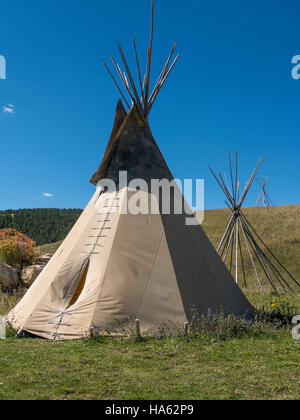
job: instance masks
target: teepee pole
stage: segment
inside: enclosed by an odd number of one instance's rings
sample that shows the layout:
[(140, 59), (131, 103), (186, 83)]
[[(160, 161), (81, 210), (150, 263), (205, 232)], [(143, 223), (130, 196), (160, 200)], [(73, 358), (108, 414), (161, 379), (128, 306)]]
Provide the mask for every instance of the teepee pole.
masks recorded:
[(247, 226), (244, 222), (242, 218), (241, 220), (245, 231), (249, 238), (250, 244), (254, 253), (255, 253), (258, 260), (270, 283), (276, 294), (279, 295), (278, 291), (273, 281), (262, 257), (261, 252), (255, 241), (253, 241), (251, 237), (251, 233), (249, 231)]
[(268, 206), (270, 207), (274, 207), (274, 205), (271, 200), (268, 194), (266, 192), (266, 198), (268, 202)]
[(126, 75), (124, 78), (124, 74), (122, 72), (120, 67), (111, 54), (110, 53), (110, 57), (117, 72), (118, 73), (121, 80), (126, 90), (130, 97), (132, 104), (136, 103), (135, 102), (135, 100), (133, 96), (129, 85), (127, 81), (126, 83)]
[[(272, 271), (277, 280), (284, 291), (285, 292), (287, 291), (281, 281), (282, 280), (290, 290), (290, 291), (294, 291), (293, 290), (289, 285), (287, 281), (285, 280), (281, 274), (267, 256), (261, 249), (257, 243), (255, 239), (248, 228), (247, 226), (248, 233), (249, 231), (248, 236), (249, 236), (251, 241), (257, 250), (257, 251), (261, 257), (261, 258), (264, 262), (264, 264), (267, 264)], [(268, 275), (267, 273), (269, 279), (270, 277), (270, 273), (267, 268)]]
[(136, 101), (135, 101), (141, 112), (143, 112), (140, 102), (140, 97), (135, 86), (135, 84), (132, 77), (126, 58), (122, 49), (121, 45), (118, 42), (118, 48), (123, 62), (131, 85)]
[(229, 200), (234, 208), (235, 204), (232, 192), (231, 192), (229, 188), (228, 190), (224, 181), (221, 173), (219, 171), (219, 176), (222, 183), (226, 192), (226, 195)]
[(247, 183), (243, 193), (238, 203), (238, 205), (240, 208), (245, 199), (257, 174), (265, 158), (265, 156), (262, 160), (260, 157), (255, 168), (248, 182)]
[(141, 96), (143, 104), (145, 104), (145, 100), (143, 88), (141, 77), (141, 73), (140, 68), (138, 56), (136, 44), (134, 36), (133, 37), (133, 42), (135, 54), (136, 61), (138, 74), (139, 81), (141, 92)]
[(262, 198), (263, 193), (261, 191), (260, 194), (255, 204), (255, 207), (258, 207), (260, 202)]
[(233, 196), (232, 191), (231, 193), (229, 183), (225, 172), (224, 175), (224, 180), (225, 178), (227, 188), (230, 193), (231, 196)]
[(151, 94), (149, 99), (149, 103), (151, 103), (156, 93), (159, 89), (162, 81), (168, 69), (169, 64), (177, 45), (175, 42), (174, 42), (170, 53), (166, 62), (160, 74), (152, 93)]
[(239, 245), (239, 226), (237, 222), (236, 225), (236, 281), (237, 285), (239, 283), (238, 278), (238, 259), (239, 251), (238, 253), (239, 249), (238, 247)]
[(231, 160), (231, 156), (229, 152), (228, 157), (229, 155), (229, 160), (230, 174), (231, 178), (232, 192), (232, 196), (235, 202), (235, 192), (233, 178), (233, 174)]
[(238, 187), (238, 154), (236, 151), (236, 163), (235, 184), (235, 194), (234, 199), (235, 203), (237, 201)]
[(296, 285), (300, 287), (300, 285), (297, 281), (292, 275), (274, 254), (271, 250), (265, 243), (263, 240), (258, 234), (250, 223), (242, 212), (241, 211), (241, 216), (242, 216), (244, 220), (247, 224), (254, 234), (259, 240), (269, 253), (274, 259), (278, 264), (286, 273), (296, 284)]
[[(245, 271), (244, 262), (243, 257), (241, 244), (240, 235), (239, 236), (238, 240), (239, 244), (239, 248), (241, 260), (242, 269), (243, 275), (244, 285), (245, 289), (247, 287)], [(238, 224), (239, 226), (239, 221)]]
[(232, 230), (234, 226), (234, 224), (231, 225), (233, 226), (231, 226), (229, 231), (228, 232), (227, 236), (223, 244), (221, 249), (219, 250), (222, 252), (219, 252), (221, 258), (224, 262), (224, 255), (225, 251), (227, 248), (231, 235)]
[(150, 103), (148, 114), (151, 110), (153, 105), (156, 98), (161, 90), (167, 79), (173, 68), (177, 62), (180, 56), (178, 54), (175, 59), (168, 71), (163, 80), (162, 80), (158, 89), (152, 100), (151, 105)]
[(230, 230), (232, 223), (233, 222), (234, 214), (232, 214), (231, 218), (224, 235), (223, 236), (217, 249), (217, 252), (219, 252), (219, 250), (220, 250), (227, 235), (229, 230)]
[(235, 243), (234, 239), (234, 235), (236, 230), (236, 223), (234, 226), (232, 239), (231, 242), (231, 246), (230, 263), (230, 273), (232, 273), (233, 259), (234, 241)]
[(151, 67), (152, 49), (153, 42), (154, 22), (154, 1), (152, 1), (152, 5), (151, 24), (150, 45), (148, 50), (147, 67), (146, 74), (145, 95), (145, 104), (144, 109), (145, 117), (147, 117), (148, 113), (148, 100), (149, 96), (150, 80)]
[(119, 75), (124, 86), (129, 95), (132, 102), (133, 103), (135, 103), (135, 100), (132, 94), (131, 90), (129, 86), (126, 82), (126, 79), (125, 79), (119, 66), (116, 62), (112, 55), (110, 55), (110, 57), (113, 63), (116, 70)]
[(240, 219), (239, 217), (239, 221), (240, 225), (244, 238), (245, 243), (248, 250), (249, 255), (255, 272), (257, 280), (261, 290), (262, 294), (265, 295), (264, 288), (263, 288), (261, 280), (255, 264), (253, 256), (251, 252), (251, 250), (245, 233)]
[(224, 255), (225, 253), (228, 248), (229, 246), (230, 248), (230, 240), (232, 235), (232, 231), (234, 228), (234, 224), (232, 224), (230, 231), (229, 231), (227, 236), (226, 241), (224, 241), (223, 249), (222, 250), (220, 254), (221, 259), (225, 262), (227, 256), (228, 250), (225, 257)]
[(239, 201), (240, 193), (240, 184), (238, 180), (237, 189), (237, 201)]
[(122, 92), (122, 91), (114, 77), (106, 64), (104, 60), (100, 57), (100, 58), (102, 62), (109, 74), (118, 90), (122, 97), (125, 103), (130, 110), (130, 106), (127, 101), (123, 93)]
[(269, 267), (273, 274), (274, 275), (281, 286), (284, 292), (286, 292), (286, 288), (285, 287), (283, 283), (282, 285), (281, 279), (283, 282), (291, 292), (295, 292), (294, 291), (290, 285), (285, 280), (277, 269), (263, 252), (261, 251), (266, 263)]
[(223, 261), (225, 262), (230, 248), (232, 241), (232, 240), (234, 233), (236, 225), (234, 224), (232, 228), (228, 243), (225, 255)]
[(221, 182), (218, 178), (216, 174), (214, 172), (210, 166), (209, 168), (210, 170), (215, 179), (222, 190), (223, 192), (230, 201), (231, 203), (231, 198), (228, 197), (228, 193), (226, 188), (224, 188)]

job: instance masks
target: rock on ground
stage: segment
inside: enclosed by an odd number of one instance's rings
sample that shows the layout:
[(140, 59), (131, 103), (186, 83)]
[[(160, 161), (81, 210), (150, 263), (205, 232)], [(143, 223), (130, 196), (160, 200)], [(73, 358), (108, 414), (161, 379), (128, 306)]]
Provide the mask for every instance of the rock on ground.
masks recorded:
[(39, 265), (43, 265), (43, 266), (47, 265), (47, 264), (50, 260), (52, 258), (53, 254), (49, 254), (51, 253), (47, 254), (46, 254), (39, 257), (38, 258), (35, 263), (35, 264)]
[(21, 278), (22, 282), (26, 287), (30, 287), (36, 279), (43, 269), (43, 266), (39, 265), (32, 265), (34, 266), (30, 266), (23, 269), (21, 273)]
[(36, 261), (34, 265), (24, 268), (21, 273), (21, 279), (23, 283), (27, 288), (31, 286), (36, 279), (43, 270), (52, 257), (52, 254), (47, 254), (40, 256)]
[(18, 275), (17, 274), (15, 270), (11, 267), (3, 262), (0, 257), (0, 288), (5, 291), (6, 290), (12, 289), (17, 287), (19, 283)]

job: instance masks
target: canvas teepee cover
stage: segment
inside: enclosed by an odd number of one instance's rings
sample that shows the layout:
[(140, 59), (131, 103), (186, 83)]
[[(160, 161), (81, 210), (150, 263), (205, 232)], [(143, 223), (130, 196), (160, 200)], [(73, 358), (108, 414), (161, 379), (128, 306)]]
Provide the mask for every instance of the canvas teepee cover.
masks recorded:
[[(169, 320), (183, 324), (195, 311), (201, 315), (209, 309), (239, 316), (252, 316), (253, 309), (236, 284), (200, 226), (185, 226), (186, 214), (121, 214), (121, 209), (125, 206), (136, 191), (125, 186), (115, 193), (98, 189), (79, 219), (61, 246), (22, 300), (7, 316), (7, 320), (16, 330), (20, 329), (45, 338), (60, 340), (79, 338), (87, 335), (91, 326), (110, 327), (139, 318), (144, 330)], [(153, 179), (173, 179), (147, 123), (142, 116), (137, 106), (133, 106), (128, 116), (120, 102), (117, 109), (114, 129), (103, 160), (99, 169), (92, 179), (95, 184), (105, 177), (118, 181), (119, 171), (128, 171), (128, 181), (139, 178), (149, 183)], [(139, 191), (140, 196), (148, 202), (154, 197), (146, 191)]]

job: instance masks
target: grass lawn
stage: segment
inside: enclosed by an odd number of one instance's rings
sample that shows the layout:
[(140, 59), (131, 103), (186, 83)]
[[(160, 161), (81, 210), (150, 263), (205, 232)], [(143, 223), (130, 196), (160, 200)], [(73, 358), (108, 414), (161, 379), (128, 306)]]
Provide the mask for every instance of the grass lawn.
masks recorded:
[[(267, 324), (258, 337), (246, 334), (238, 338), (229, 336), (224, 339), (207, 334), (184, 337), (166, 337), (161, 339), (147, 338), (142, 341), (133, 339), (102, 337), (98, 339), (90, 339), (59, 343), (30, 338), (0, 340), (0, 399), (193, 399), (300, 399), (300, 341), (293, 340), (290, 326), (279, 330)], [(256, 294), (252, 294), (252, 303), (269, 307), (274, 298), (274, 294), (263, 298)], [(300, 313), (300, 307), (294, 307), (294, 302), (299, 300), (299, 296), (281, 297), (276, 305), (289, 304), (293, 307), (295, 313)], [(0, 313), (7, 311), (17, 298), (12, 297), (3, 299), (0, 295)]]
[(148, 339), (144, 342), (136, 342), (132, 339), (103, 338), (100, 343), (92, 340), (54, 343), (37, 339), (8, 340), (0, 343), (0, 399), (190, 399), (300, 399), (300, 343), (292, 339), (291, 334), (286, 331), (281, 331), (276, 334), (257, 339), (244, 338), (213, 342), (209, 337), (185, 338)]

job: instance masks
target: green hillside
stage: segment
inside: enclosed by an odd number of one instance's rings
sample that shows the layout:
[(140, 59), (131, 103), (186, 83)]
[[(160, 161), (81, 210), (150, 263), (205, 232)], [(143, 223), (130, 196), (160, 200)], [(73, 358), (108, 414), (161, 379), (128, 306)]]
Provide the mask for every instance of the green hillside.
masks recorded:
[(10, 210), (0, 211), (0, 229), (7, 228), (14, 228), (30, 237), (39, 245), (47, 243), (54, 243), (63, 239), (75, 223), (82, 211), (79, 209), (23, 209), (19, 210)]

